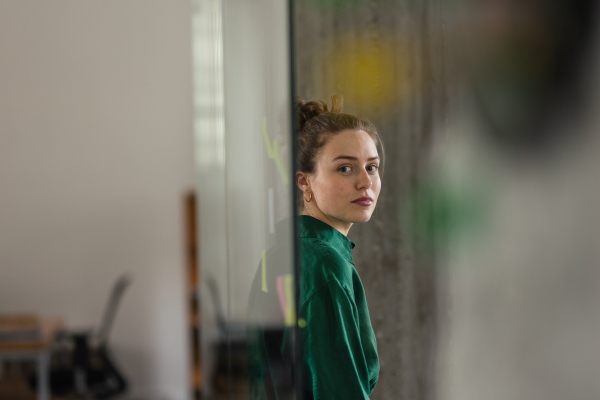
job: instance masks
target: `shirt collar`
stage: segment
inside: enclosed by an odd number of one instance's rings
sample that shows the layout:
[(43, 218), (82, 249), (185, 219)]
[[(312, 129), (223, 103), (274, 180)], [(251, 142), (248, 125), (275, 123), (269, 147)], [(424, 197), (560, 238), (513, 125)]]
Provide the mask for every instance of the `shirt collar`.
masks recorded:
[(340, 232), (328, 224), (317, 219), (311, 216), (303, 215), (299, 215), (297, 219), (298, 237), (305, 238), (315, 238), (326, 242), (333, 247), (348, 261), (353, 264), (354, 264), (352, 257), (352, 249), (356, 246), (353, 242)]

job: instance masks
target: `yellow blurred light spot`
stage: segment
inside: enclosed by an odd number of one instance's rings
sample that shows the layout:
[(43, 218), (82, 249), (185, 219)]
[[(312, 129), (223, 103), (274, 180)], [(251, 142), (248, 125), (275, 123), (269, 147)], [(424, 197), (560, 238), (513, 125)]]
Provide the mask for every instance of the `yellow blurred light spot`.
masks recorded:
[(324, 55), (325, 68), (333, 68), (333, 75), (336, 82), (335, 86), (347, 100), (361, 108), (373, 106), (391, 106), (405, 100), (407, 93), (405, 87), (410, 79), (409, 68), (411, 61), (411, 53), (400, 45), (396, 38), (388, 37), (382, 37), (375, 41), (350, 38), (345, 40), (330, 53)]

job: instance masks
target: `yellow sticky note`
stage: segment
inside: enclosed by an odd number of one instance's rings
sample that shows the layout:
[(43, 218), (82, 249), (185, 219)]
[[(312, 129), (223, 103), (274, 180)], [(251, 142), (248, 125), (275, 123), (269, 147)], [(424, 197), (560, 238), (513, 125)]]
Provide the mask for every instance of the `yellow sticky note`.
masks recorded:
[(289, 179), (283, 163), (280, 156), (278, 139), (274, 139), (273, 146), (274, 160), (277, 166), (283, 181), (285, 185), (289, 184)]
[(286, 300), (287, 311), (285, 315), (285, 326), (294, 326), (296, 322), (295, 307), (294, 299), (293, 276), (290, 274), (286, 274), (284, 278), (284, 285)]
[(263, 117), (261, 125), (261, 129), (264, 142), (268, 158), (274, 160), (283, 181), (285, 185), (289, 184), (289, 178), (285, 167), (281, 159), (279, 148), (279, 143), (278, 139), (274, 139), (272, 144), (268, 136), (266, 127), (267, 123), (267, 117)]
[(266, 293), (268, 293), (267, 281), (266, 270), (266, 253), (263, 249), (262, 254), (262, 291)]
[(263, 117), (261, 125), (262, 134), (266, 149), (268, 158), (273, 159), (274, 157), (273, 151), (270, 140), (267, 133), (266, 126), (267, 121), (267, 117)]

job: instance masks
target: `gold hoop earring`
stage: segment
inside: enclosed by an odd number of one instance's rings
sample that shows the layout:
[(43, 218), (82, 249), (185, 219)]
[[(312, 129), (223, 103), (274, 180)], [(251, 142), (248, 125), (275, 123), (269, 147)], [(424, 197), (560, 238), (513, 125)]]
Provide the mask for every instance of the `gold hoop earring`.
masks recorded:
[(304, 199), (306, 202), (310, 202), (312, 199), (312, 193), (309, 193), (309, 196), (308, 201), (305, 196)]

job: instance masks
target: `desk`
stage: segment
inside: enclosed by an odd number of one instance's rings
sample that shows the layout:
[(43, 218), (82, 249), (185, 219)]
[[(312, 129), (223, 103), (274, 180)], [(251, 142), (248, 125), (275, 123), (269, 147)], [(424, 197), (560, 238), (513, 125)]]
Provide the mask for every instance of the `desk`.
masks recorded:
[(41, 338), (37, 340), (9, 341), (0, 342), (0, 362), (7, 360), (32, 360), (37, 362), (38, 380), (38, 400), (50, 400), (50, 384), (49, 380), (50, 354), (50, 346), (55, 334), (61, 327), (61, 322), (57, 319), (43, 319), (41, 322)]

